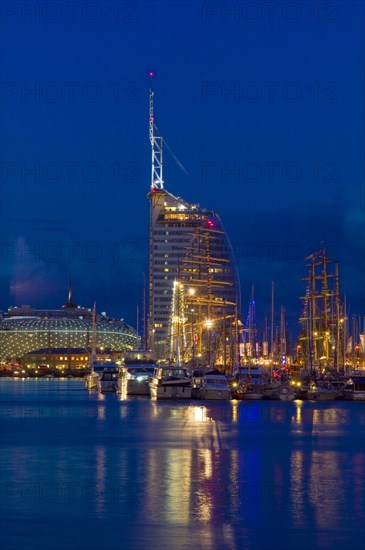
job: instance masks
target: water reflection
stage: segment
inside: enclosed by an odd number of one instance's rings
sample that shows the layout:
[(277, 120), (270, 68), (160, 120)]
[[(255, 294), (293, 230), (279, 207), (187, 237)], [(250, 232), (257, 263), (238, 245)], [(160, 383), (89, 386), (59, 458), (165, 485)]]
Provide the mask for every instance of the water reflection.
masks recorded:
[(103, 406), (98, 406), (97, 409), (97, 416), (98, 420), (103, 421), (106, 419), (106, 409), (105, 405)]
[(237, 422), (238, 420), (238, 413), (239, 401), (235, 400), (233, 400), (231, 401), (232, 411), (232, 420), (233, 422)]
[[(43, 483), (43, 492), (36, 493), (27, 488), (25, 494), (6, 496), (5, 517), (16, 517), (20, 506), (22, 517), (30, 525), (34, 519), (56, 517), (65, 525), (71, 516), (88, 525), (84, 546), (93, 547), (94, 522), (111, 522), (113, 535), (127, 548), (170, 548), (183, 532), (185, 548), (266, 548), (272, 538), (279, 547), (320, 547), (325, 540), (327, 547), (336, 548), (336, 537), (342, 531), (341, 548), (355, 547), (363, 535), (365, 460), (364, 448), (365, 410), (352, 403), (321, 404), (296, 401), (292, 403), (259, 402), (197, 403), (165, 403), (136, 400), (121, 401), (82, 393), (76, 415), (62, 414), (55, 419), (52, 411), (56, 405), (65, 410), (73, 405), (62, 392), (50, 403), (48, 391), (40, 399), (42, 420), (32, 415), (23, 422), (20, 414), (3, 419), (2, 442), (2, 483)], [(16, 529), (11, 531), (6, 522), (2, 525), (11, 537), (16, 537)], [(89, 415), (91, 405), (95, 406), (95, 415)], [(7, 547), (21, 547), (18, 543)]]
[(104, 446), (98, 446), (96, 449), (95, 479), (95, 484), (96, 490), (95, 494), (96, 512), (98, 517), (102, 516), (105, 512), (107, 489), (106, 485), (107, 481), (107, 477), (106, 450)]
[(207, 409), (205, 406), (192, 406), (187, 409), (189, 418), (193, 421), (200, 422), (205, 422), (208, 420)]
[(294, 403), (296, 408), (295, 415), (295, 422), (300, 424), (302, 421), (302, 410), (304, 402), (300, 400), (295, 400)]

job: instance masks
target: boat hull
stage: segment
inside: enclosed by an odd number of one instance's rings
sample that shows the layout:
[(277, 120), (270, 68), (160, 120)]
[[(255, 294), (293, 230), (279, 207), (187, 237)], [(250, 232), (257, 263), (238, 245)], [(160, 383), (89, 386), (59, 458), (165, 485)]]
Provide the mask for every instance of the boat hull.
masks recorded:
[(229, 400), (231, 396), (230, 390), (221, 390), (205, 388), (200, 388), (199, 393), (200, 398), (204, 400)]
[(316, 392), (312, 392), (308, 391), (307, 395), (307, 399), (309, 400), (320, 401), (331, 401), (335, 400), (338, 396), (338, 392), (336, 391), (330, 392), (332, 391), (324, 392), (320, 392), (322, 391)]
[(295, 395), (289, 394), (281, 394), (275, 399), (279, 399), (281, 401), (292, 401), (296, 398)]
[(132, 379), (127, 380), (119, 380), (118, 385), (118, 392), (127, 394), (125, 395), (130, 395), (149, 396), (150, 394), (148, 379), (145, 381), (132, 380)]
[(174, 384), (168, 383), (156, 384), (150, 383), (149, 387), (151, 398), (159, 400), (166, 399), (191, 399), (191, 385), (185, 384)]
[(360, 401), (365, 401), (365, 391), (344, 391), (343, 394), (343, 396), (345, 400)]
[(289, 387), (281, 387), (276, 391), (272, 393), (271, 399), (273, 399), (283, 401), (292, 401), (296, 399), (296, 395), (294, 391)]
[(112, 381), (99, 381), (98, 385), (98, 389), (100, 393), (112, 393), (117, 391), (117, 383)]
[(246, 400), (260, 400), (264, 398), (264, 394), (259, 392), (244, 392), (242, 395), (241, 399)]
[(91, 373), (87, 375), (84, 380), (85, 387), (90, 390), (97, 389), (98, 389), (99, 375), (98, 375), (95, 373)]

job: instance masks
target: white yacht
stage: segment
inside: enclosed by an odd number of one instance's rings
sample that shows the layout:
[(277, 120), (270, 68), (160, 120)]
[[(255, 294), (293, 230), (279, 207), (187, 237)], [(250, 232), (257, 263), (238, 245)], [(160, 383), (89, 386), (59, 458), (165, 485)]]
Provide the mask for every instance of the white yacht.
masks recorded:
[(217, 370), (211, 370), (206, 372), (205, 372), (201, 378), (200, 384), (197, 390), (197, 396), (204, 400), (225, 400), (230, 399), (231, 393), (227, 378), (224, 374)]
[(118, 381), (118, 393), (126, 395), (150, 395), (149, 382), (154, 373), (155, 365), (150, 363), (126, 363), (119, 368)]
[(339, 392), (330, 382), (320, 381), (315, 382), (311, 381), (308, 388), (307, 393), (307, 400), (324, 401), (334, 400), (339, 396)]
[(149, 386), (151, 398), (156, 399), (191, 399), (191, 378), (186, 369), (178, 366), (175, 367), (171, 366), (159, 366), (154, 369), (153, 377), (150, 379)]
[(109, 392), (116, 392), (118, 384), (118, 368), (114, 363), (113, 366), (109, 366), (104, 368), (98, 379), (98, 391), (102, 393)]

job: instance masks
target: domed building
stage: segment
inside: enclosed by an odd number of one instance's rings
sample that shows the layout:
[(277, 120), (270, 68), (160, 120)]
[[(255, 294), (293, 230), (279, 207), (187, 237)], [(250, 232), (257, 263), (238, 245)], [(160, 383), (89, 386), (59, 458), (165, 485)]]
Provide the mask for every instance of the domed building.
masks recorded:
[[(19, 360), (25, 355), (39, 350), (51, 352), (56, 349), (70, 350), (77, 348), (86, 353), (90, 352), (92, 335), (92, 309), (75, 305), (72, 300), (72, 291), (70, 286), (68, 301), (61, 309), (50, 310), (36, 310), (27, 305), (19, 307), (12, 307), (0, 316), (0, 362)], [(96, 314), (97, 349), (114, 352), (140, 348), (140, 337), (136, 330), (123, 321), (109, 317), (104, 314)]]

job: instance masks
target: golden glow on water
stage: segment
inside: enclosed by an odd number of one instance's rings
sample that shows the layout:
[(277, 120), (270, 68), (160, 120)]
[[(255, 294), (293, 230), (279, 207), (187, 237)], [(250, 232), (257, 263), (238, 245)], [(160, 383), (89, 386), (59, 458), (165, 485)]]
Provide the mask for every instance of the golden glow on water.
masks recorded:
[(165, 465), (166, 467), (164, 475), (159, 479), (165, 483), (165, 495), (166, 493), (165, 507), (161, 512), (164, 517), (171, 522), (181, 524), (187, 524), (190, 520), (191, 475), (191, 450), (177, 449), (171, 449), (166, 451), (166, 458)]
[(188, 415), (190, 420), (197, 422), (206, 422), (211, 419), (209, 419), (207, 413), (207, 408), (204, 406), (190, 406), (188, 410)]
[[(133, 398), (121, 403), (114, 395), (93, 395), (80, 388), (80, 393), (49, 395), (50, 381), (37, 388), (46, 387), (42, 396), (29, 394), (33, 400), (19, 406), (17, 392), (5, 395), (2, 419), (2, 483), (9, 484), (9, 492), (4, 495), (7, 520), (3, 524), (9, 530), (10, 517), (38, 526), (36, 519), (50, 521), (55, 518), (61, 522), (66, 536), (70, 517), (88, 526), (84, 546), (103, 548), (108, 534), (122, 546), (141, 549), (158, 548), (165, 550), (177, 548), (265, 548), (273, 544), (281, 548), (355, 548), (363, 531), (365, 459), (363, 450), (365, 415), (362, 406), (355, 403), (266, 402), (254, 403), (165, 403)], [(53, 387), (70, 382), (56, 380)], [(0, 391), (8, 382), (3, 380)], [(100, 536), (96, 544), (95, 533)], [(40, 534), (34, 530), (34, 538)]]
[(236, 516), (238, 511), (239, 501), (239, 455), (237, 450), (232, 450), (230, 453), (230, 476), (229, 481), (230, 485), (229, 489), (230, 501), (230, 508), (234, 516)]
[(295, 417), (295, 422), (299, 424), (302, 422), (302, 410), (304, 402), (299, 400), (295, 400), (294, 402), (295, 408), (296, 406)]
[(212, 451), (208, 449), (205, 449), (198, 452), (199, 459), (202, 465), (202, 471), (203, 475), (206, 479), (210, 479), (212, 477), (213, 473), (212, 455)]
[(199, 485), (196, 494), (196, 511), (195, 509), (196, 518), (201, 521), (209, 521), (212, 517), (213, 501), (211, 491), (211, 483), (207, 485), (207, 480), (211, 480), (213, 473), (213, 460), (212, 451), (209, 449), (206, 449), (198, 451), (198, 477)]
[(126, 385), (122, 385), (122, 389), (119, 394), (118, 392), (118, 397), (120, 401), (126, 401), (128, 398), (127, 392)]
[(313, 415), (312, 417), (313, 421), (313, 425), (317, 425), (320, 424), (321, 420), (321, 415), (319, 410), (317, 409), (313, 411)]
[(211, 495), (208, 493), (200, 490), (197, 494), (196, 514), (196, 518), (201, 521), (206, 522), (210, 521), (212, 517), (212, 508), (213, 508)]
[(345, 425), (349, 422), (349, 410), (341, 410), (334, 408), (336, 407), (328, 406), (325, 408), (316, 409), (313, 413), (313, 424), (317, 425), (328, 426), (326, 427), (335, 426), (337, 430), (340, 424)]
[(238, 413), (239, 401), (237, 400), (233, 400), (231, 401), (232, 411), (232, 421), (236, 423), (237, 421), (238, 423)]

